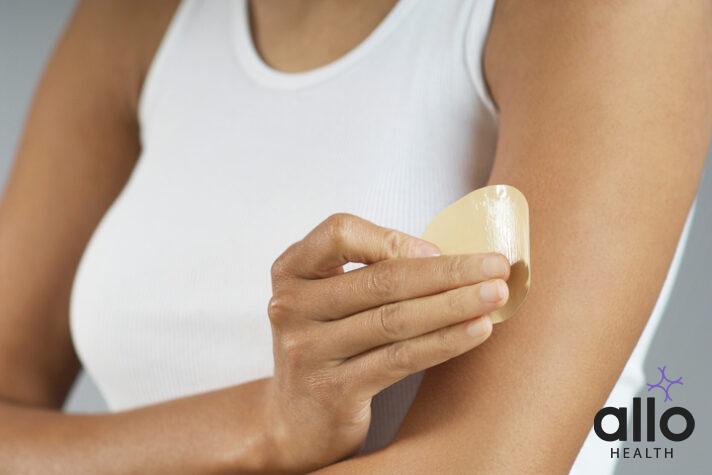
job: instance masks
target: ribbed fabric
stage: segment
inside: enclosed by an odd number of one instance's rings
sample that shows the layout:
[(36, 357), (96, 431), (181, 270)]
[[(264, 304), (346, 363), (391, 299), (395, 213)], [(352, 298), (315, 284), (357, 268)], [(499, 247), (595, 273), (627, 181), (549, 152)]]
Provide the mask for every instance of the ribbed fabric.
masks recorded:
[[(94, 234), (82, 260), (73, 290), (71, 312), (72, 335), (79, 355), (112, 410), (122, 410), (237, 384), (272, 374), (271, 331), (265, 310), (270, 293), (270, 265), (279, 254), (333, 212), (349, 212), (417, 236), (443, 207), (486, 182), (493, 159), (497, 133), (496, 110), (484, 84), (481, 54), (495, 0), (402, 0), (363, 43), (338, 61), (310, 72), (294, 74), (277, 72), (263, 63), (252, 46), (244, 1), (184, 0), (171, 23), (147, 77), (140, 103), (142, 154), (131, 179)], [(366, 451), (385, 446), (395, 434), (417, 391), (421, 375), (412, 376), (375, 397)]]

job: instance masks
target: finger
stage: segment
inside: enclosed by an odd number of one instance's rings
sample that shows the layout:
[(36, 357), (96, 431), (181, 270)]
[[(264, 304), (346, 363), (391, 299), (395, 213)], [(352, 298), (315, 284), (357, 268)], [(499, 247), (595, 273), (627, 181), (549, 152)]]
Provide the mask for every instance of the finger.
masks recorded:
[(479, 283), (486, 280), (499, 278), (507, 280), (511, 268), (506, 258), (499, 254), (471, 254), (464, 255), (414, 259), (397, 259), (384, 261), (330, 278), (304, 282), (300, 289), (305, 301), (310, 304), (303, 309), (311, 314), (307, 318), (319, 320), (331, 320), (348, 316), (389, 303), (437, 294), (449, 290)]
[(421, 335), (487, 314), (503, 306), (508, 298), (508, 288), (504, 280), (496, 279), (430, 296), (386, 304), (340, 320), (325, 323), (322, 329), (327, 337), (319, 350), (336, 359), (348, 358), (386, 344), (409, 339)]
[(349, 262), (369, 264), (387, 259), (411, 257), (422, 257), (439, 255), (439, 250), (435, 245), (398, 231), (376, 225), (364, 219), (348, 214), (335, 214), (321, 223), (302, 240), (294, 245), (278, 259), (277, 270), (285, 274), (305, 278), (321, 278), (335, 274), (340, 267)]
[(449, 360), (474, 348), (483, 342), (491, 335), (492, 323), (488, 315), (464, 322), (420, 336), (381, 347), (347, 360), (340, 366), (356, 391), (363, 391), (364, 396), (372, 396), (405, 377)]

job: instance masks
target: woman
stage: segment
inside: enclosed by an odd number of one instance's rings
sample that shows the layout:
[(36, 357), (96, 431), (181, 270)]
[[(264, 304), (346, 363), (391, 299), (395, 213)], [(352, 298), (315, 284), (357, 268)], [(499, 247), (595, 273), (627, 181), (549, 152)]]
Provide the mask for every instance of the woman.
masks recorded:
[[(630, 355), (654, 305), (694, 195), (712, 127), (711, 6), (707, 1), (550, 2), (383, 0), (362, 2), (299, 0), (125, 2), (88, 0), (80, 2), (39, 88), (0, 212), (0, 438), (0, 465), (10, 473), (304, 473), (561, 473), (570, 469), (593, 421)], [(509, 265), (500, 255), (440, 256), (436, 247), (417, 238), (430, 218), (451, 201), (486, 183), (510, 183), (523, 191), (531, 204), (533, 288), (517, 316), (493, 330), (487, 313), (506, 303)], [(64, 415), (58, 411), (81, 365), (95, 378), (113, 413), (106, 415)], [(609, 457), (604, 452), (592, 470), (601, 474)], [(349, 262), (367, 265), (347, 273)]]

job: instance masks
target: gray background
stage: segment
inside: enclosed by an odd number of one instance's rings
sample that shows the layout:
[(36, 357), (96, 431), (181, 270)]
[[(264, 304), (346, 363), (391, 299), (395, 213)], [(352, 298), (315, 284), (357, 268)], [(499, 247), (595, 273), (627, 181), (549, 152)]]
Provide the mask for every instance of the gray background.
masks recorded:
[[(712, 262), (712, 171), (704, 175), (698, 198), (698, 206), (687, 247), (683, 256), (680, 273), (646, 362), (646, 374), (650, 382), (657, 380), (657, 365), (668, 365), (673, 376), (684, 375), (685, 388), (676, 387), (675, 404), (688, 408), (694, 415), (697, 423), (694, 436), (683, 443), (675, 445), (675, 459), (671, 461), (622, 461), (617, 472), (622, 475), (644, 473), (709, 473), (710, 461), (708, 452), (712, 443), (712, 406), (709, 402), (712, 391), (710, 337), (712, 333), (712, 284), (710, 273)], [(0, 0), (0, 188), (6, 179), (31, 95), (46, 58), (73, 4), (73, 0)], [(67, 410), (73, 412), (91, 412), (104, 410), (105, 406), (98, 392), (89, 379), (83, 375), (77, 383), (67, 404)], [(712, 155), (707, 162), (707, 169), (712, 169)], [(645, 389), (641, 388), (641, 396), (645, 396)]]

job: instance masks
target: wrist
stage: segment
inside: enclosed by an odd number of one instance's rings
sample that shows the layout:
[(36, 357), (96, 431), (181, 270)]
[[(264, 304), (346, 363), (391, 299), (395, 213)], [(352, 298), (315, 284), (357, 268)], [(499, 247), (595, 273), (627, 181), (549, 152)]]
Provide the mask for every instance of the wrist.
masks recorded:
[[(254, 430), (247, 431), (252, 435), (236, 441), (236, 450), (231, 457), (231, 470), (241, 473), (258, 473), (281, 474), (304, 473), (295, 466), (291, 456), (293, 452), (290, 442), (293, 438), (288, 433), (273, 378), (262, 380), (260, 395), (258, 404), (254, 404), (251, 420)], [(242, 426), (237, 433), (245, 433), (244, 420), (236, 422)]]
[(283, 474), (302, 473), (294, 460), (293, 447), (294, 436), (288, 428), (287, 419), (284, 414), (284, 406), (280, 397), (280, 391), (274, 378), (270, 378), (266, 381), (263, 411), (263, 425), (265, 429), (262, 444), (262, 463), (267, 472)]

